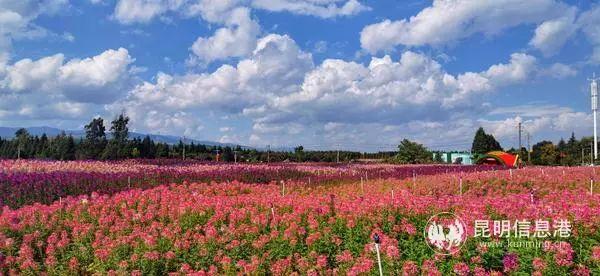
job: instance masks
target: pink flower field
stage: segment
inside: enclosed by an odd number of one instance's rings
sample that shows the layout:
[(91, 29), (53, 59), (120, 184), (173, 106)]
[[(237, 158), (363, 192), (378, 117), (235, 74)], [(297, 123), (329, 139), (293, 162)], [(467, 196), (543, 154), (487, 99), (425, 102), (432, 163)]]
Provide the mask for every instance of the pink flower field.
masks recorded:
[[(380, 275), (373, 236), (379, 235), (383, 275), (600, 275), (600, 188), (595, 183), (595, 169), (588, 167), (534, 167), (512, 170), (493, 167), (297, 164), (243, 165), (205, 164), (189, 162), (160, 162), (126, 161), (113, 163), (88, 162), (1, 161), (0, 185), (2, 212), (0, 216), (0, 274), (99, 274), (174, 275), (191, 274), (206, 275)], [(427, 242), (424, 234), (430, 217), (441, 212), (450, 212), (465, 222), (466, 239), (459, 250), (447, 255), (437, 253)], [(490, 222), (490, 231), (494, 232), (493, 221), (549, 221), (551, 227), (545, 237), (479, 235), (475, 223)], [(517, 246), (529, 242), (540, 243), (536, 246)]]

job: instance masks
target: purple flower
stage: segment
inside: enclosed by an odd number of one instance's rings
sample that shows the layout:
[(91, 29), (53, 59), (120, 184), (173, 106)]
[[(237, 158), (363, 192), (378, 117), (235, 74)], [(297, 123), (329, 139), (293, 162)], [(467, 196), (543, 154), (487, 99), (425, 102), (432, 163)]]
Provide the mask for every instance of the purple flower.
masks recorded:
[(504, 256), (503, 260), (504, 272), (511, 272), (517, 270), (519, 265), (518, 261), (518, 257), (517, 254), (513, 253), (508, 253), (508, 254)]

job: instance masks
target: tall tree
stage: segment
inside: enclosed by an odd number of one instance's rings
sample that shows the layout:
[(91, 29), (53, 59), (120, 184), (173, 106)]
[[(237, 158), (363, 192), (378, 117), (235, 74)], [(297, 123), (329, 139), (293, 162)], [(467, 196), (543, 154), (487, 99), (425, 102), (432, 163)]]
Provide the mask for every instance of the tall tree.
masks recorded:
[(132, 151), (128, 148), (128, 127), (129, 117), (122, 113), (111, 122), (111, 126), (110, 130), (112, 135), (112, 139), (109, 142), (103, 153), (102, 158), (112, 160), (125, 158), (129, 157)]
[(27, 152), (26, 147), (29, 141), (30, 137), (29, 132), (24, 128), (19, 128), (15, 133), (16, 140), (17, 146), (17, 158), (27, 158)]
[(98, 117), (99, 118), (93, 118), (91, 122), (85, 126), (85, 130), (86, 134), (85, 139), (82, 145), (83, 149), (83, 158), (88, 159), (98, 159), (106, 146), (107, 142), (106, 138), (104, 122), (102, 118)]
[(413, 164), (428, 163), (432, 162), (433, 157), (431, 152), (427, 148), (421, 144), (411, 141), (407, 139), (403, 139), (398, 147), (398, 153), (395, 158), (397, 162), (408, 164)]
[(486, 134), (486, 133), (482, 127), (481, 127), (476, 131), (472, 145), (472, 153), (476, 155), (483, 154), (487, 153), (491, 151), (502, 150), (502, 148), (499, 143), (494, 137), (494, 136), (490, 134)]
[(303, 162), (304, 158), (304, 147), (301, 145), (294, 148), (294, 153), (296, 161), (297, 162)]

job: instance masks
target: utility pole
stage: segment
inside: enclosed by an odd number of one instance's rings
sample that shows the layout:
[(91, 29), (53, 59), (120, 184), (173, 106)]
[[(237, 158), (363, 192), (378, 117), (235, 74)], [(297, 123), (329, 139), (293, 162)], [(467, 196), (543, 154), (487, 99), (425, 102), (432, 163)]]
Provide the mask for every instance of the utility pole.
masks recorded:
[(597, 127), (597, 121), (598, 99), (598, 83), (594, 72), (592, 79), (590, 79), (591, 81), (590, 87), (591, 93), (591, 104), (593, 116), (593, 124), (594, 130), (593, 128), (594, 139), (593, 154), (594, 157), (591, 163), (594, 164), (596, 159), (598, 158), (598, 154)]
[(182, 156), (182, 157), (184, 161), (186, 157), (186, 153), (185, 151), (186, 147), (185, 140), (185, 136), (183, 136), (183, 140), (182, 147), (183, 145)]
[(340, 161), (340, 150), (339, 149), (340, 145), (338, 143), (337, 152), (337, 163), (341, 162)]
[(270, 154), (271, 146), (269, 145), (266, 147), (268, 148), (267, 153), (267, 163), (270, 163)]
[(528, 163), (532, 162), (531, 161), (531, 151), (530, 138), (530, 134), (531, 133), (527, 132), (527, 145), (528, 151), (527, 149), (528, 155)]
[(520, 121), (518, 124), (518, 146), (519, 144), (518, 151), (519, 155), (521, 152), (522, 146), (522, 142), (521, 138), (522, 134), (522, 124)]
[(232, 151), (234, 152), (234, 163), (237, 164), (237, 155), (238, 151), (236, 150)]

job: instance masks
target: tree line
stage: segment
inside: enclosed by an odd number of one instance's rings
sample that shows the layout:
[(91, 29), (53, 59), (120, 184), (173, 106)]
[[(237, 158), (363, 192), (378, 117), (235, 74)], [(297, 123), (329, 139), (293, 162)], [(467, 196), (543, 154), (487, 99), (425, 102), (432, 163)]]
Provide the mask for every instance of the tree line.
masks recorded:
[[(573, 166), (591, 164), (593, 159), (592, 155), (593, 137), (582, 137), (579, 141), (573, 132), (567, 142), (562, 138), (556, 145), (551, 141), (545, 140), (537, 143), (532, 146), (530, 151), (524, 146), (520, 150), (512, 148), (505, 151), (506, 152), (519, 155), (523, 163), (533, 165), (552, 165)], [(390, 159), (391, 162), (407, 164), (443, 163), (442, 152), (438, 151), (431, 151), (421, 144), (404, 139), (398, 147), (398, 152), (394, 157)], [(483, 128), (479, 128), (476, 132), (472, 142), (471, 153), (474, 160), (491, 151), (502, 151), (504, 150), (500, 144), (493, 135), (486, 133)]]
[[(443, 163), (442, 152), (430, 150), (423, 145), (406, 139), (402, 140), (398, 147), (398, 151), (367, 153), (351, 151), (307, 151), (300, 145), (292, 151), (268, 151), (238, 146), (212, 146), (200, 144), (179, 142), (175, 144), (153, 141), (150, 136), (129, 139), (129, 119), (125, 114), (121, 114), (111, 121), (108, 135), (102, 118), (93, 118), (85, 127), (85, 136), (77, 139), (64, 133), (49, 138), (46, 134), (39, 136), (30, 135), (25, 128), (17, 130), (13, 139), (0, 139), (0, 158), (16, 159), (21, 158), (25, 159), (84, 160), (116, 160), (132, 158), (152, 159), (159, 158), (172, 158), (210, 161), (217, 160), (227, 162), (347, 162), (362, 159), (376, 159), (388, 162), (406, 164)], [(533, 145), (530, 152), (524, 147), (519, 150), (513, 148), (506, 151), (520, 156), (526, 164), (539, 165), (558, 165), (571, 166), (591, 163), (592, 137), (584, 137), (578, 140), (573, 132), (571, 136), (566, 142), (563, 138), (555, 145), (550, 141), (544, 140)], [(490, 151), (503, 150), (500, 144), (491, 134), (487, 134), (483, 128), (479, 128), (474, 135), (471, 151), (475, 159)]]
[(155, 141), (148, 135), (143, 138), (137, 138), (129, 139), (129, 131), (128, 127), (129, 119), (126, 115), (121, 114), (110, 123), (109, 136), (102, 118), (93, 118), (85, 127), (85, 137), (76, 138), (63, 132), (56, 136), (50, 137), (45, 134), (39, 136), (30, 135), (26, 129), (22, 128), (17, 130), (13, 139), (0, 139), (0, 158), (15, 159), (34, 159), (75, 160), (116, 160), (132, 158), (152, 159), (159, 158), (165, 158), (190, 159), (206, 161), (212, 161), (217, 160), (225, 162), (284, 162), (288, 161), (299, 162), (348, 162), (358, 159), (384, 159), (392, 157), (396, 152), (365, 153), (349, 151), (305, 151), (302, 146), (298, 146), (292, 151), (267, 151), (237, 146), (214, 146), (180, 141), (175, 144), (171, 144)]

